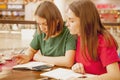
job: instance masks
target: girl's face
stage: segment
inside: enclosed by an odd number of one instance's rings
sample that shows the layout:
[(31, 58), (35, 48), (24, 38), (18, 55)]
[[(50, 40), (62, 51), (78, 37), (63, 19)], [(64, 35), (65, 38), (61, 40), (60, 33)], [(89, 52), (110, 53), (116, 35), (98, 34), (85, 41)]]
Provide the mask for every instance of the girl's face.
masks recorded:
[(38, 25), (38, 26), (43, 33), (47, 34), (48, 33), (48, 29), (47, 20), (46, 19), (41, 17), (35, 16), (36, 21)]
[(69, 29), (71, 34), (76, 35), (80, 35), (80, 18), (75, 15), (70, 9), (68, 9), (67, 14), (67, 21), (66, 25), (68, 26), (68, 30)]

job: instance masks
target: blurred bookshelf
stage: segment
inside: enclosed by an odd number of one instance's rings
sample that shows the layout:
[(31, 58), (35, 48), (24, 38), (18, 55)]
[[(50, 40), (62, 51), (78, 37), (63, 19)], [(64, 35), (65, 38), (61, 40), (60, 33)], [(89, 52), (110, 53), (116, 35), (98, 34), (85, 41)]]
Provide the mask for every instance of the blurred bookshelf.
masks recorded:
[(0, 53), (6, 50), (20, 50), (22, 48), (27, 48), (29, 45), (31, 41), (36, 30), (36, 23), (35, 21), (31, 21), (17, 20), (0, 20), (0, 45), (3, 45), (1, 46), (0, 47)]

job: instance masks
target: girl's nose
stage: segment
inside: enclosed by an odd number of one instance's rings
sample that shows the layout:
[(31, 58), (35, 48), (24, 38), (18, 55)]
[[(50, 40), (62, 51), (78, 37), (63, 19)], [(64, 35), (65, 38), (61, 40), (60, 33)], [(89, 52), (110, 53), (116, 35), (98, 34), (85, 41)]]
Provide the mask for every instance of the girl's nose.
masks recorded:
[(66, 25), (68, 28), (69, 24), (67, 20), (65, 25)]

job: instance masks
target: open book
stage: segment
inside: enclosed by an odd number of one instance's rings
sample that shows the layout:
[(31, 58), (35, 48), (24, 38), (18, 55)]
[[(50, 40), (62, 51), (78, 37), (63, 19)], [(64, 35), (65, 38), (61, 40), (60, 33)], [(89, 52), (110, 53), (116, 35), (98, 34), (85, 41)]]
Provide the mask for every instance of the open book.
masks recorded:
[(13, 69), (22, 69), (35, 70), (45, 70), (50, 69), (55, 65), (51, 64), (50, 64), (42, 62), (38, 62), (32, 61), (34, 62), (30, 62), (23, 64), (13, 66)]
[(77, 73), (76, 73), (69, 69), (57, 68), (59, 69), (57, 69), (47, 72), (40, 74), (42, 76), (46, 76), (52, 78), (63, 80), (68, 80), (68, 78), (74, 77), (78, 78), (77, 77), (81, 78), (92, 77), (96, 75), (90, 74), (83, 74), (85, 75)]

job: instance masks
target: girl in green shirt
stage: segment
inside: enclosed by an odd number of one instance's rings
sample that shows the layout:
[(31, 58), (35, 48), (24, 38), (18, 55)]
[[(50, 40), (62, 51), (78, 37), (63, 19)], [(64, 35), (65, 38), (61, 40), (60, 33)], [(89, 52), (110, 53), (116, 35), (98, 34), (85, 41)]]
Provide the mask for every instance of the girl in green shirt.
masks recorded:
[[(59, 66), (71, 67), (73, 65), (74, 61), (75, 50), (76, 42), (75, 37), (71, 35), (69, 31), (64, 25), (64, 23), (61, 15), (60, 12), (57, 7), (53, 3), (48, 1), (43, 1), (38, 7), (35, 13), (35, 18), (38, 25), (37, 30), (37, 31), (34, 36), (33, 40), (31, 42), (30, 46), (27, 51), (26, 51), (24, 55), (22, 54), (21, 56), (21, 54), (14, 56), (16, 60), (17, 63), (24, 63), (28, 62), (33, 59), (33, 60), (38, 61), (44, 62), (52, 64)], [(39, 53), (37, 52), (40, 51)]]

